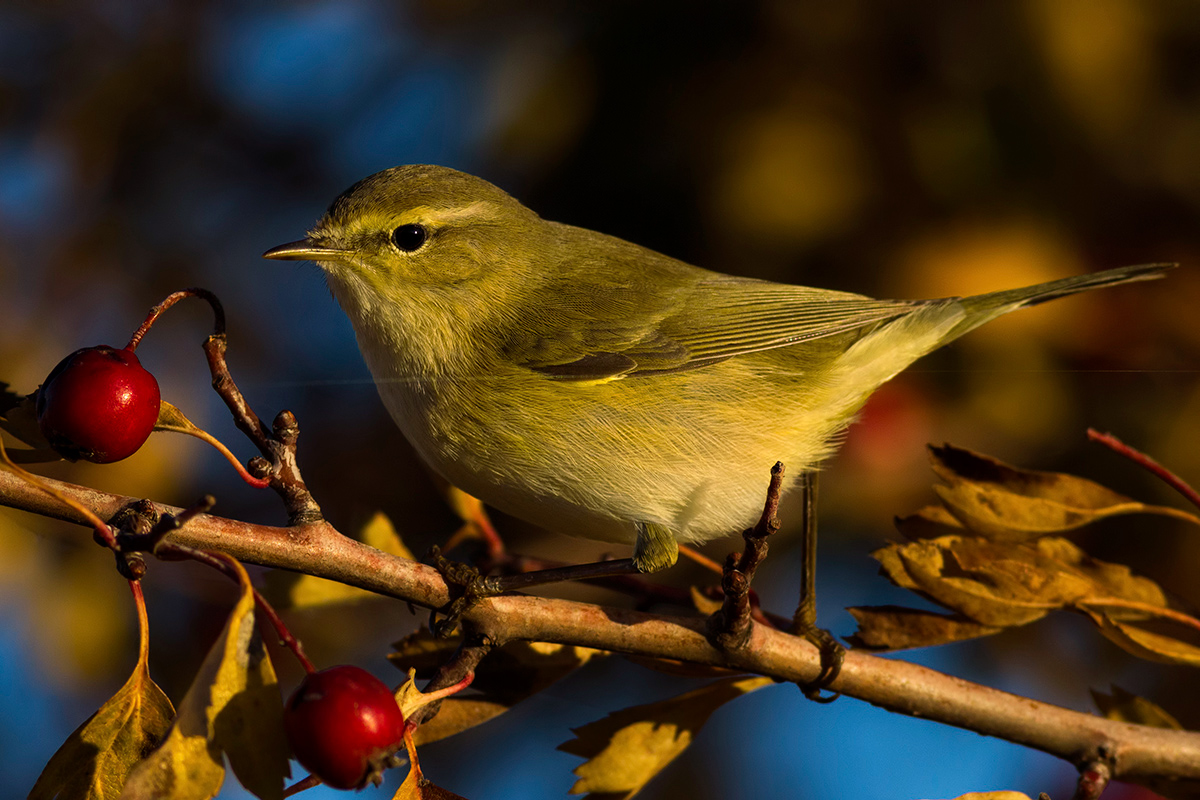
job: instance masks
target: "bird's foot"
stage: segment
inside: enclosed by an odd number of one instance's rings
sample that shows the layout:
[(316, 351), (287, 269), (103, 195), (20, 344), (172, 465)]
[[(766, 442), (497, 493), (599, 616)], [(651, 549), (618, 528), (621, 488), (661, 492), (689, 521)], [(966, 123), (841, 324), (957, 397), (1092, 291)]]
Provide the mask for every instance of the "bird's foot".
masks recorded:
[(806, 698), (815, 702), (828, 703), (840, 697), (840, 692), (829, 695), (820, 694), (838, 677), (847, 651), (829, 631), (811, 624), (794, 632), (814, 645), (819, 651), (821, 670), (817, 677), (809, 683), (797, 684)]
[(432, 611), (430, 618), (430, 629), (437, 638), (448, 638), (455, 630), (462, 615), (482, 600), (501, 594), (506, 590), (497, 579), (482, 575), (478, 569), (468, 564), (447, 559), (441, 553), (441, 549), (435, 546), (430, 552), (434, 567), (441, 574), (452, 591), (456, 587), (461, 591), (447, 605)]

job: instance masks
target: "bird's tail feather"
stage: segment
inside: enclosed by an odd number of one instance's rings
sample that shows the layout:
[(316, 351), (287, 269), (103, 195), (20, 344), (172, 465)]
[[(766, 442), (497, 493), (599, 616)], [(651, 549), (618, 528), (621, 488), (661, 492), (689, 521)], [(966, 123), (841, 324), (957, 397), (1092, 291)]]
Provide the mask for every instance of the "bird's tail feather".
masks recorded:
[(1128, 266), (1070, 277), (1026, 287), (989, 293), (965, 298), (961, 301), (969, 313), (997, 309), (1003, 313), (1016, 308), (1030, 306), (1083, 291), (1130, 282), (1161, 278), (1165, 272), (1178, 265), (1170, 263)]

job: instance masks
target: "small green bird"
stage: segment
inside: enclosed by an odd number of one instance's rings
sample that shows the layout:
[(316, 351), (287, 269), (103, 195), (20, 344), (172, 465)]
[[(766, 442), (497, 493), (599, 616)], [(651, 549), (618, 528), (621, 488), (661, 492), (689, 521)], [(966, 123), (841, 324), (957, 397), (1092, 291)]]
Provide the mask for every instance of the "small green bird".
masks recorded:
[(647, 573), (673, 565), (679, 543), (699, 543), (748, 528), (761, 512), (766, 473), (779, 460), (797, 477), (832, 453), (842, 432), (873, 391), (922, 355), (1009, 311), (1085, 290), (1158, 277), (1173, 265), (1132, 266), (972, 297), (912, 301), (875, 299), (851, 293), (773, 283), (707, 271), (611, 236), (545, 220), (490, 183), (441, 166), (401, 166), (367, 177), (339, 196), (305, 239), (268, 250), (265, 258), (312, 260), (324, 271), (331, 291), (353, 324), (359, 346), (391, 417), (425, 461), (448, 481), (498, 509), (560, 533), (634, 545), (634, 566)]

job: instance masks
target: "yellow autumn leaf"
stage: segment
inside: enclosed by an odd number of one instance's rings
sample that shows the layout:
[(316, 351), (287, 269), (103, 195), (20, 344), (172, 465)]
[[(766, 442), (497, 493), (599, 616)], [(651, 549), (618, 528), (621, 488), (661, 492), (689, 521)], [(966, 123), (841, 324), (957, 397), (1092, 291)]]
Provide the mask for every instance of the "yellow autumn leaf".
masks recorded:
[(895, 526), (907, 540), (935, 539), (947, 535), (963, 535), (965, 531), (961, 523), (942, 505), (923, 507), (912, 514), (895, 518)]
[(470, 523), (476, 520), (482, 516), (486, 516), (486, 511), (483, 504), (480, 500), (451, 484), (441, 484), (444, 497), (448, 505), (463, 522)]
[(1183, 726), (1171, 715), (1161, 707), (1151, 701), (1113, 685), (1111, 696), (1092, 689), (1091, 694), (1097, 706), (1105, 717), (1109, 719), (1154, 727), (1177, 730), (1183, 730)]
[(1195, 666), (1200, 666), (1200, 647), (1170, 636), (1148, 630), (1117, 619), (1097, 605), (1085, 605), (1080, 608), (1097, 626), (1104, 636), (1127, 652), (1140, 658), (1161, 663)]
[(512, 706), (499, 702), (473, 698), (462, 698), (452, 697), (444, 700), (436, 716), (419, 726), (413, 733), (414, 744), (421, 746), (445, 739), (489, 721), (507, 711)]
[(689, 588), (690, 595), (693, 605), (698, 612), (706, 616), (710, 616), (714, 613), (720, 610), (723, 606), (722, 600), (707, 597), (696, 585)]
[[(7, 383), (0, 382), (0, 429), (10, 434), (25, 444), (29, 445), (37, 452), (53, 453), (54, 459), (62, 459), (50, 449), (49, 444), (38, 423), (36, 411), (36, 393), (22, 396), (12, 392)], [(15, 456), (20, 450), (10, 451), (10, 455)]]
[(423, 776), (418, 769), (410, 769), (410, 772), (394, 796), (392, 800), (466, 800), (466, 798), (437, 786)]
[(983, 625), (958, 614), (949, 615), (897, 606), (879, 606), (875, 607), (851, 607), (847, 609), (856, 620), (859, 629), (847, 640), (856, 648), (889, 651), (938, 645), (991, 635), (1003, 631), (1002, 627)]
[(1003, 589), (983, 579), (958, 562), (959, 553), (970, 554), (971, 543), (981, 543), (982, 540), (969, 540), (948, 535), (936, 540), (921, 540), (898, 548), (898, 557), (908, 584), (898, 583), (904, 588), (911, 588), (939, 603), (983, 625), (1006, 627), (1026, 624), (1039, 618), (1058, 605), (1038, 599), (1035, 594), (1018, 589), (1022, 582), (1017, 574), (1021, 565), (994, 561), (985, 566), (988, 576), (1004, 583)]
[[(444, 700), (437, 716), (418, 727), (413, 736), (416, 744), (422, 745), (443, 739), (493, 719), (519, 702), (545, 689), (602, 652), (588, 648), (541, 642), (511, 642), (491, 652), (476, 670), (472, 688), (482, 696), (468, 698), (452, 697)], [(389, 655), (389, 660), (402, 670), (413, 670), (419, 675), (428, 675), (441, 666), (461, 643), (455, 639), (437, 639), (424, 627), (394, 644), (397, 651)]]
[(139, 598), (138, 608), (141, 633), (138, 661), (127, 682), (94, 714), (72, 733), (47, 764), (29, 795), (29, 800), (112, 800), (119, 797), (130, 771), (166, 736), (175, 713), (170, 700), (150, 678), (148, 667), (148, 632), (144, 607)]
[[(274, 570), (267, 573), (264, 593), (276, 608), (302, 609), (380, 597), (375, 593), (339, 582), (302, 573), (296, 573), (284, 570)], [(360, 531), (357, 538), (363, 543), (389, 554), (415, 561), (414, 556), (404, 543), (387, 515), (377, 511)]]
[(579, 779), (570, 790), (573, 795), (587, 792), (620, 794), (624, 798), (631, 797), (690, 745), (695, 735), (717, 708), (729, 701), (774, 682), (766, 677), (742, 677), (717, 681), (674, 698), (614, 712), (605, 718), (572, 730), (577, 736), (557, 749), (588, 759), (573, 771)]
[(1039, 553), (1060, 565), (1085, 577), (1091, 584), (1090, 596), (1117, 598), (1147, 605), (1165, 607), (1167, 603), (1166, 595), (1156, 582), (1148, 578), (1134, 575), (1128, 566), (1099, 560), (1091, 557), (1071, 541), (1056, 537), (1049, 537), (1037, 541), (1036, 546)]
[(213, 645), (180, 706), (176, 721), (162, 745), (136, 767), (126, 784), (120, 800), (209, 800), (219, 791), (224, 779), (224, 756), (228, 756), (231, 767), (244, 786), (263, 800), (282, 798), (284, 776), (288, 775), (287, 748), (283, 739), (282, 704), (274, 672), (256, 628), (254, 614), (255, 603), (248, 577), (239, 563), (238, 570), (242, 593), (217, 642)]
[(1029, 796), (1021, 792), (1001, 790), (1002, 791), (978, 792), (973, 792), (961, 795), (952, 800), (1032, 800)]
[(1200, 524), (1200, 518), (1178, 509), (1141, 503), (1091, 481), (1070, 474), (1019, 469), (998, 460), (960, 448), (947, 446), (930, 448), (934, 471), (947, 484), (933, 487), (949, 511), (964, 526), (980, 536), (998, 541), (1025, 541), (1052, 533), (1070, 530), (1107, 517), (1136, 513), (1159, 514)]
[(893, 543), (873, 554), (887, 577), (897, 585), (916, 592), (986, 627), (1006, 627), (1027, 624), (1056, 609), (1069, 608), (1107, 598), (1144, 606), (1166, 607), (1166, 596), (1153, 580), (1133, 575), (1130, 568), (1093, 559), (1070, 541), (1057, 537), (1045, 537), (1026, 542), (1000, 541), (952, 535), (900, 544)]

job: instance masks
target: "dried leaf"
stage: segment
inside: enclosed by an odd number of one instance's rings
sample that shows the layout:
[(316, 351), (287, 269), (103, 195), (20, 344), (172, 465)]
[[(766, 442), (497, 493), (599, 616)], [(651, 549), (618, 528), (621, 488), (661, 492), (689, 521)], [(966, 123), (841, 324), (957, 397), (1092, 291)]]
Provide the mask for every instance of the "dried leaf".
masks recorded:
[(901, 556), (904, 549), (910, 546), (892, 543), (871, 553), (872, 557), (880, 563), (880, 572), (898, 587), (912, 591), (918, 591), (919, 585), (908, 572), (905, 561)]
[[(491, 652), (476, 671), (472, 688), (487, 698), (510, 706), (544, 689), (603, 652), (589, 648), (541, 642), (513, 642)], [(394, 645), (399, 651), (389, 655), (389, 660), (401, 670), (415, 669), (420, 677), (431, 675), (458, 648), (457, 640), (437, 640), (427, 629), (422, 628)]]
[(1029, 796), (1023, 793), (1014, 791), (1000, 790), (1001, 791), (981, 792), (973, 792), (965, 794), (953, 799), (954, 800), (1032, 800)]
[(1105, 717), (1109, 719), (1154, 727), (1178, 730), (1183, 730), (1182, 725), (1171, 715), (1152, 701), (1129, 692), (1113, 684), (1111, 696), (1095, 690), (1090, 691), (1097, 706)]
[(454, 636), (443, 639), (434, 636), (427, 627), (422, 627), (392, 644), (395, 652), (388, 654), (388, 660), (400, 670), (407, 673), (411, 669), (415, 669), (419, 677), (430, 677), (461, 646), (462, 636)]
[(435, 477), (435, 483), (449, 506), (464, 523), (445, 543), (444, 549), (449, 550), (465, 539), (487, 540), (497, 535), (490, 520), (483, 502), (441, 478)]
[(895, 526), (905, 538), (911, 541), (926, 539), (933, 539), (948, 535), (963, 535), (965, 532), (961, 524), (943, 505), (923, 507), (913, 514), (895, 519)]
[(557, 748), (588, 760), (573, 771), (579, 779), (570, 790), (574, 795), (587, 792), (620, 794), (624, 798), (632, 797), (661, 770), (689, 746), (694, 736), (717, 708), (730, 701), (773, 682), (769, 677), (752, 677), (721, 680), (671, 699), (614, 712), (605, 718), (572, 730), (577, 736)]
[(416, 769), (411, 769), (408, 775), (394, 796), (392, 800), (467, 800), (461, 796), (437, 786), (428, 780)]
[(194, 436), (206, 433), (189, 420), (180, 409), (164, 400), (160, 402), (159, 414), (154, 429), (158, 431), (165, 431), (181, 433)]
[(696, 586), (691, 586), (689, 590), (693, 604), (697, 611), (703, 615), (709, 616), (722, 608), (723, 602), (720, 600), (708, 597)]
[(717, 678), (735, 675), (743, 675), (744, 671), (731, 669), (712, 665), (701, 664), (673, 659), (650, 657), (626, 654), (622, 657), (630, 662), (661, 673), (678, 677), (699, 678)]
[(510, 705), (484, 699), (451, 697), (443, 701), (437, 715), (417, 728), (413, 734), (414, 743), (419, 746), (442, 740), (489, 721), (508, 710)]
[(224, 781), (224, 754), (241, 783), (258, 797), (269, 800), (282, 797), (284, 777), (289, 773), (286, 744), (283, 739), (282, 702), (273, 670), (254, 622), (254, 599), (246, 572), (238, 565), (243, 592), (217, 642), (213, 645), (180, 706), (176, 721), (162, 745), (134, 769), (121, 796), (122, 800), (206, 800), (215, 796)]
[(405, 719), (412, 717), (418, 710), (429, 702), (415, 684), (415, 670), (410, 670), (406, 679), (395, 691), (396, 700)]
[[(977, 551), (988, 542), (951, 536), (933, 540), (914, 542), (904, 546), (893, 545), (910, 588), (933, 600), (983, 625), (1007, 627), (1026, 624), (1039, 618), (1059, 604), (1039, 599), (1029, 585), (1037, 581), (1039, 577), (1030, 566), (1004, 557), (998, 552), (994, 558), (983, 558)], [(962, 564), (959, 558), (964, 558), (968, 564)]]
[(49, 443), (42, 433), (36, 417), (36, 393), (27, 395), (19, 395), (11, 391), (7, 383), (0, 382), (0, 429), (8, 433), (24, 443), (38, 449), (49, 449)]
[(853, 607), (848, 609), (858, 622), (858, 631), (848, 639), (854, 647), (872, 650), (894, 650), (931, 646), (982, 637), (1000, 632), (1004, 628), (982, 625), (958, 614), (948, 615), (927, 611), (896, 606), (880, 606), (876, 607)]
[(1097, 625), (1104, 636), (1127, 652), (1140, 658), (1161, 663), (1200, 666), (1200, 647), (1185, 642), (1173, 637), (1151, 631), (1119, 620), (1096, 606), (1080, 606), (1081, 610)]
[(511, 705), (540, 692), (604, 652), (589, 648), (543, 642), (513, 642), (492, 652), (477, 671), (473, 687), (487, 698)]
[[(468, 698), (454, 697), (444, 700), (438, 714), (431, 720), (421, 725), (413, 734), (415, 743), (420, 745), (446, 738), (493, 719), (519, 702), (543, 690), (602, 652), (587, 648), (540, 642), (513, 642), (492, 652), (476, 671), (472, 687), (480, 696)], [(441, 665), (457, 646), (455, 642), (436, 639), (424, 628), (395, 644), (399, 651), (388, 658), (400, 668), (428, 674)], [(415, 692), (410, 701), (398, 695), (402, 708), (406, 702), (420, 702), (415, 687), (405, 684), (398, 692)]]
[(981, 536), (998, 541), (1026, 541), (1051, 533), (1070, 530), (1106, 517), (1135, 513), (1153, 513), (1200, 523), (1200, 518), (1177, 509), (1140, 503), (1094, 482), (1068, 474), (1020, 469), (983, 455), (948, 445), (930, 448), (934, 470), (948, 485), (934, 487), (951, 514), (967, 528)]
[(945, 536), (902, 544), (891, 544), (873, 554), (880, 562), (882, 570), (895, 584), (916, 592), (986, 627), (1008, 627), (1030, 623), (1049, 611), (1107, 597), (1152, 606), (1166, 606), (1166, 598), (1155, 582), (1132, 574), (1127, 567), (1090, 558), (1072, 542), (1054, 536), (1030, 542), (1004, 542), (958, 536)]
[(63, 460), (63, 456), (51, 448), (48, 441), (42, 433), (37, 421), (35, 408), (36, 394), (22, 396), (10, 391), (8, 383), (0, 382), (0, 430), (8, 433), (25, 444), (30, 445), (30, 449), (19, 449), (7, 448), (8, 457), (15, 463), (20, 464), (45, 463)]
[(472, 523), (482, 516), (486, 516), (486, 511), (482, 501), (451, 484), (443, 484), (443, 493), (448, 505), (463, 522)]
[(77, 800), (111, 800), (119, 797), (130, 771), (164, 739), (175, 713), (169, 699), (150, 678), (144, 648), (133, 672), (123, 687), (93, 715), (72, 733), (47, 764), (29, 796), (29, 800)]
[[(300, 609), (379, 598), (378, 594), (353, 586), (303, 573), (297, 573), (285, 570), (272, 570), (266, 574), (264, 593), (276, 608)], [(358, 540), (381, 551), (410, 560), (416, 559), (404, 543), (388, 517), (382, 512), (377, 512), (359, 532)]]

